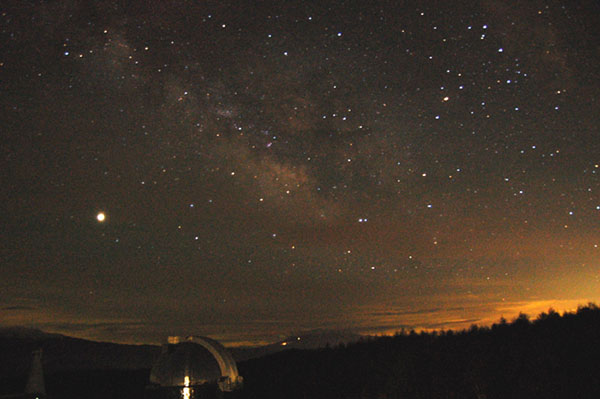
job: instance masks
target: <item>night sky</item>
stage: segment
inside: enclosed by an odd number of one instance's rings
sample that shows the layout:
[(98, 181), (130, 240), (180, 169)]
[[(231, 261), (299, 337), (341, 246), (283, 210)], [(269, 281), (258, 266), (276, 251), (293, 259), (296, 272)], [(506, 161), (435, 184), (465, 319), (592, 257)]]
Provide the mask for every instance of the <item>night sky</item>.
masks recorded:
[(561, 312), (600, 298), (600, 6), (597, 1), (505, 0), (459, 1), (23, 1), (9, 0), (0, 4), (1, 253), (0, 280), (0, 325), (23, 325), (80, 337), (119, 342), (159, 343), (168, 335), (208, 335), (227, 344), (262, 343), (314, 329), (335, 329), (364, 334), (390, 333), (402, 329), (460, 328), (514, 318), (521, 311), (533, 316), (552, 307)]

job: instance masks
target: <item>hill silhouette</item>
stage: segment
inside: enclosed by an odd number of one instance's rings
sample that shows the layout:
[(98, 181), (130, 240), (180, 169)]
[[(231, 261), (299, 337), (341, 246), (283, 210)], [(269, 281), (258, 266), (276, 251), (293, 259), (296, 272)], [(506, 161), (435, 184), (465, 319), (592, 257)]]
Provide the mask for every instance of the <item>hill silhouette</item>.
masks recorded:
[(138, 369), (149, 368), (160, 351), (159, 346), (145, 345), (127, 345), (90, 341), (57, 334), (47, 333), (39, 330), (19, 327), (0, 328), (0, 353), (2, 353), (2, 360), (0, 364), (0, 376), (6, 377), (21, 376), (27, 372), (31, 358), (31, 351), (42, 348), (43, 352), (43, 365), (46, 373), (70, 370)]
[(503, 319), (489, 328), (473, 326), (469, 330), (458, 332), (450, 331), (431, 333), (399, 332), (396, 336), (367, 339), (355, 344), (314, 351), (288, 351), (242, 363), (239, 370), (246, 380), (244, 398), (380, 398), (600, 398), (600, 370), (597, 365), (600, 358), (600, 309), (592, 303), (572, 313), (559, 314), (551, 310), (541, 314), (533, 323), (524, 313), (510, 323)]
[[(364, 338), (359, 342), (318, 349), (291, 349), (237, 363), (245, 382), (244, 390), (228, 396), (238, 398), (274, 399), (389, 398), (596, 398), (600, 397), (600, 370), (597, 366), (600, 355), (600, 308), (593, 303), (560, 315), (552, 310), (541, 314), (533, 322), (524, 313), (510, 323), (503, 319), (490, 327), (472, 326), (469, 330), (420, 333), (412, 331), (400, 331), (394, 336)], [(143, 398), (149, 372), (148, 367), (135, 370), (61, 370), (46, 372), (47, 390), (50, 397), (66, 399), (85, 397), (89, 399)], [(22, 377), (8, 378), (4, 375), (0, 384), (5, 389), (14, 389), (23, 381)]]
[[(0, 328), (0, 351), (3, 355), (3, 360), (0, 364), (0, 376), (8, 377), (24, 375), (28, 369), (32, 351), (39, 348), (43, 350), (43, 363), (45, 371), (51, 373), (60, 371), (79, 370), (132, 370), (147, 369), (151, 367), (160, 352), (160, 347), (155, 345), (130, 345), (91, 341), (45, 332), (38, 329), (19, 327)], [(238, 362), (294, 348), (299, 349), (313, 349), (347, 343), (360, 340), (361, 336), (347, 332), (324, 330), (315, 330), (288, 337), (283, 340), (268, 345), (252, 347), (235, 347), (230, 349), (231, 353)]]

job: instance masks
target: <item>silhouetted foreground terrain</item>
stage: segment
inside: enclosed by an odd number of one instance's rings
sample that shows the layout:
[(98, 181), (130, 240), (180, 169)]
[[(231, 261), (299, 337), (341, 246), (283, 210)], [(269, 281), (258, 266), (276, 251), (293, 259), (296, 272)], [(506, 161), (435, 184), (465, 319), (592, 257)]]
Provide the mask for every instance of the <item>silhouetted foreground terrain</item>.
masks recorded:
[[(26, 374), (31, 362), (31, 351), (41, 348), (43, 352), (43, 362), (46, 373), (51, 374), (58, 372), (73, 370), (105, 370), (109, 369), (124, 370), (132, 370), (149, 369), (157, 358), (161, 351), (160, 346), (146, 345), (130, 345), (91, 341), (57, 334), (48, 333), (34, 329), (18, 327), (0, 328), (0, 377), (17, 377)], [(238, 347), (229, 349), (237, 362), (263, 356), (291, 348), (302, 349), (313, 349), (323, 347), (328, 343), (332, 345), (351, 342), (359, 340), (361, 336), (347, 332), (320, 330), (313, 330), (298, 336), (289, 337), (282, 341), (263, 346), (253, 347)]]
[(573, 313), (567, 313), (562, 316), (552, 311), (542, 314), (532, 323), (524, 314), (510, 324), (503, 320), (489, 328), (474, 328), (457, 333), (451, 331), (434, 334), (401, 333), (393, 337), (382, 337), (339, 348), (315, 351), (297, 351), (285, 352), (241, 364), (240, 372), (246, 379), (245, 398), (497, 398), (600, 398), (600, 308), (591, 304)]
[(90, 341), (56, 334), (46, 333), (38, 330), (16, 327), (0, 329), (0, 377), (7, 377), (20, 376), (26, 374), (31, 362), (31, 354), (33, 350), (41, 348), (43, 352), (43, 364), (45, 372), (49, 374), (61, 371), (75, 370), (114, 369), (131, 370), (149, 368), (160, 353), (160, 347), (148, 345), (126, 345), (111, 343)]
[[(290, 350), (240, 363), (239, 369), (245, 380), (245, 389), (232, 397), (261, 399), (328, 398), (600, 398), (600, 308), (591, 304), (573, 313), (558, 314), (552, 311), (540, 315), (535, 321), (530, 321), (524, 314), (509, 324), (503, 320), (489, 328), (473, 327), (467, 331), (426, 334), (400, 333), (393, 337), (370, 338), (357, 343), (318, 350)], [(142, 398), (149, 370), (127, 371), (81, 371), (55, 372), (46, 376), (48, 394), (55, 399), (85, 398), (90, 399)], [(4, 378), (0, 386), (16, 388), (25, 378)]]

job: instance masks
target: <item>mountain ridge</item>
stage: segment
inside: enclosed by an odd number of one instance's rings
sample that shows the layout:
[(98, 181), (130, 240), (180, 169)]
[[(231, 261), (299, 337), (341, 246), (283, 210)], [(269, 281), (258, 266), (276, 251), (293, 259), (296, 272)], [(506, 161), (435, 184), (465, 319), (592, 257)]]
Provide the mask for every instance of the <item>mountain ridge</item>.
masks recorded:
[[(49, 333), (38, 329), (19, 326), (0, 327), (0, 353), (4, 354), (5, 360), (0, 363), (0, 376), (13, 376), (25, 374), (28, 370), (32, 351), (39, 349), (43, 350), (42, 360), (45, 371), (49, 373), (71, 370), (125, 370), (150, 369), (160, 353), (160, 346), (143, 344), (125, 344), (88, 340), (55, 333)], [(237, 362), (243, 361), (290, 349), (314, 349), (357, 341), (362, 337), (356, 334), (332, 330), (313, 330), (305, 333), (291, 336), (271, 344), (253, 347), (236, 347), (228, 348)]]

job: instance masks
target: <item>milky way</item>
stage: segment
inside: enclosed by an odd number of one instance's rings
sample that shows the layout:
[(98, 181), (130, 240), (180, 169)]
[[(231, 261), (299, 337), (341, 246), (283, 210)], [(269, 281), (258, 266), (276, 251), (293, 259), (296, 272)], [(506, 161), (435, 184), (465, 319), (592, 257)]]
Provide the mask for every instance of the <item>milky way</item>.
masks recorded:
[(83, 337), (124, 342), (159, 342), (168, 334), (204, 334), (231, 343), (257, 343), (312, 329), (342, 329), (367, 334), (388, 333), (399, 329), (461, 328), (554, 307), (563, 311), (600, 298), (600, 237), (599, 42), (600, 7), (593, 0), (567, 4), (553, 1), (373, 2), (159, 2), (72, 1), (68, 2), (4, 2), (0, 7), (1, 52), (2, 206), (3, 243), (0, 276), (0, 323), (26, 325)]

